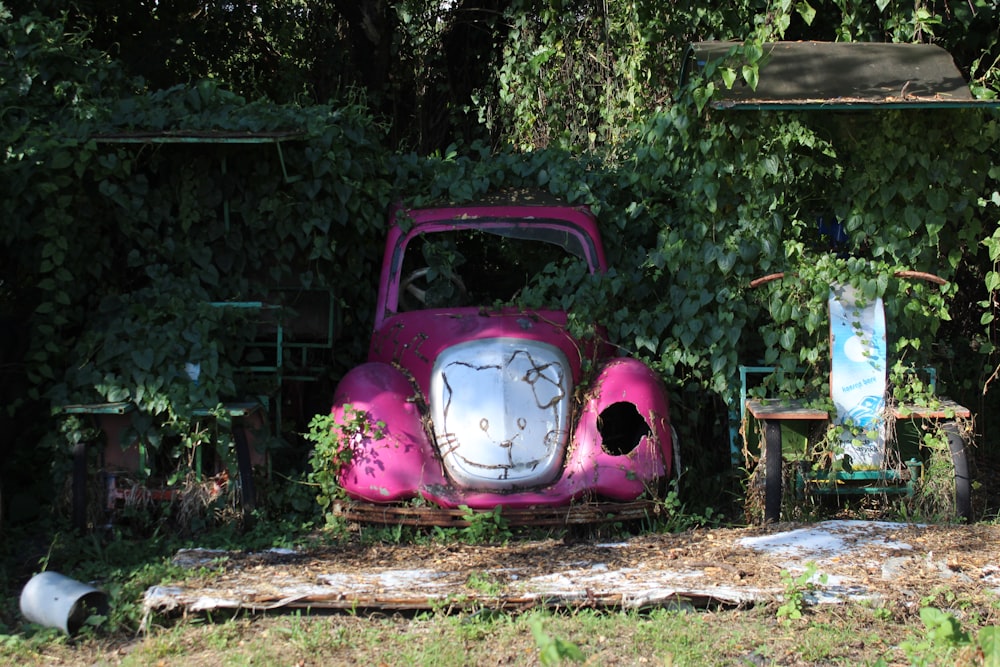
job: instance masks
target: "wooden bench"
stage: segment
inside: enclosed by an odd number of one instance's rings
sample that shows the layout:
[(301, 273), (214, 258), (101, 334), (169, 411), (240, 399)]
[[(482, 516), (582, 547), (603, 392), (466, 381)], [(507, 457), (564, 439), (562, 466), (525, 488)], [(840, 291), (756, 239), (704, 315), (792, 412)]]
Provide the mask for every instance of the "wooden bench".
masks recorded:
[[(748, 375), (778, 373), (775, 367), (741, 366), (740, 420), (746, 430), (744, 419), (747, 413), (760, 422), (763, 437), (764, 493), (764, 521), (779, 520), (783, 489), (782, 458), (782, 423), (821, 422), (838, 430), (835, 458), (840, 464), (823, 476), (832, 492), (842, 493), (841, 483), (881, 481), (882, 486), (856, 486), (854, 492), (888, 492), (893, 489), (884, 483), (906, 481), (905, 490), (912, 493), (914, 479), (923, 465), (916, 458), (906, 461), (907, 471), (887, 470), (886, 453), (891, 435), (887, 426), (891, 420), (929, 420), (940, 422), (947, 437), (955, 475), (954, 513), (967, 520), (971, 518), (971, 486), (965, 443), (957, 420), (971, 416), (969, 409), (947, 399), (935, 399), (932, 405), (893, 405), (888, 397), (887, 326), (882, 298), (866, 296), (861, 289), (849, 284), (831, 284), (828, 291), (830, 371), (830, 399), (833, 411), (818, 409), (792, 398), (749, 398), (748, 393)], [(913, 271), (896, 271), (896, 278), (923, 280), (940, 285), (947, 284), (944, 279), (929, 273)], [(774, 273), (751, 281), (750, 288), (785, 279), (785, 273)], [(930, 394), (934, 389), (934, 374), (931, 370)]]
[[(765, 480), (764, 522), (779, 521), (783, 491), (782, 462), (782, 423), (788, 421), (822, 423), (831, 421), (828, 411), (811, 407), (801, 401), (781, 398), (756, 398), (744, 400), (746, 411), (761, 424)], [(967, 520), (971, 520), (971, 484), (966, 446), (957, 421), (971, 417), (969, 409), (949, 399), (939, 399), (932, 407), (912, 404), (897, 405), (892, 408), (892, 416), (898, 420), (923, 420), (944, 421), (942, 425), (948, 439), (949, 448), (955, 470), (955, 506), (957, 515)], [(837, 481), (873, 481), (886, 479), (886, 471), (859, 471), (851, 473), (837, 473), (832, 477)], [(891, 492), (891, 486), (862, 486), (858, 492)], [(907, 492), (912, 492), (912, 478), (917, 465), (907, 462), (910, 484), (902, 488)]]
[[(94, 427), (103, 433), (104, 443), (99, 453), (98, 474), (100, 478), (100, 487), (105, 490), (105, 509), (110, 510), (129, 494), (117, 486), (117, 479), (122, 474), (142, 474), (148, 467), (149, 453), (146, 443), (139, 438), (128, 441), (124, 438), (131, 427), (131, 418), (138, 408), (131, 402), (109, 403), (75, 404), (58, 406), (55, 411), (59, 416), (81, 416), (88, 419)], [(266, 458), (255, 451), (251, 443), (250, 432), (265, 425), (266, 407), (259, 401), (223, 403), (220, 409), (230, 424), (226, 425), (232, 436), (237, 464), (241, 503), (244, 519), (248, 521), (257, 504), (253, 474), (254, 466), (266, 464)], [(86, 530), (88, 523), (88, 447), (96, 443), (90, 439), (80, 439), (72, 443), (71, 516), (73, 525), (80, 530)], [(144, 489), (145, 496), (155, 500), (168, 500), (173, 497), (173, 490)], [(219, 408), (196, 408), (191, 415), (198, 418), (215, 418), (219, 413)], [(197, 476), (202, 476), (201, 455), (195, 457)]]
[[(248, 334), (244, 343), (243, 358), (236, 370), (237, 385), (248, 400), (227, 401), (218, 406), (196, 406), (190, 415), (197, 419), (218, 419), (231, 434), (236, 457), (244, 518), (248, 519), (256, 504), (253, 467), (267, 464), (267, 458), (257, 453), (251, 442), (250, 432), (268, 423), (280, 435), (283, 425), (283, 384), (289, 380), (298, 383), (318, 380), (326, 367), (321, 357), (331, 353), (338, 326), (336, 301), (331, 290), (281, 287), (264, 295), (270, 301), (213, 301), (208, 304), (213, 308), (237, 313), (246, 320)], [(61, 405), (54, 409), (57, 416), (82, 416), (105, 435), (105, 446), (99, 452), (99, 468), (109, 504), (120, 502), (124, 495), (114, 484), (116, 475), (123, 473), (143, 473), (149, 466), (149, 450), (141, 438), (122, 444), (122, 435), (128, 432), (138, 407), (130, 402)], [(88, 441), (73, 442), (72, 517), (74, 525), (82, 529), (87, 526)], [(201, 370), (196, 362), (186, 369), (192, 382), (197, 382)], [(194, 459), (195, 474), (202, 476), (200, 452)], [(170, 493), (149, 489), (150, 496), (170, 497)]]

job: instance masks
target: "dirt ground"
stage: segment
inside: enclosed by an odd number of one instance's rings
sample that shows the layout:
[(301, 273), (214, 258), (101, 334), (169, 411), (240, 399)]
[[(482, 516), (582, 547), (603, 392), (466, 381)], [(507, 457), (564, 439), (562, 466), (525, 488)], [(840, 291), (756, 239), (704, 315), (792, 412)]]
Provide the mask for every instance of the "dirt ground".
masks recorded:
[[(192, 568), (207, 566), (209, 574), (147, 591), (145, 603), (150, 614), (212, 610), (218, 608), (256, 610), (308, 608), (396, 610), (440, 609), (444, 606), (509, 609), (538, 607), (645, 607), (684, 602), (699, 607), (745, 606), (780, 599), (788, 587), (788, 577), (811, 567), (828, 582), (816, 590), (825, 599), (870, 598), (911, 607), (935, 589), (946, 587), (957, 594), (1000, 596), (1000, 527), (995, 520), (965, 525), (910, 524), (879, 521), (876, 512), (872, 521), (823, 521), (729, 528), (704, 528), (678, 533), (645, 533), (626, 539), (591, 533), (576, 538), (572, 532), (562, 539), (514, 539), (503, 545), (479, 545), (450, 541), (430, 541), (424, 544), (347, 541), (338, 546), (259, 552), (189, 552), (178, 554), (174, 561)], [(1000, 506), (1000, 464), (980, 458), (977, 515), (986, 518), (997, 516)]]

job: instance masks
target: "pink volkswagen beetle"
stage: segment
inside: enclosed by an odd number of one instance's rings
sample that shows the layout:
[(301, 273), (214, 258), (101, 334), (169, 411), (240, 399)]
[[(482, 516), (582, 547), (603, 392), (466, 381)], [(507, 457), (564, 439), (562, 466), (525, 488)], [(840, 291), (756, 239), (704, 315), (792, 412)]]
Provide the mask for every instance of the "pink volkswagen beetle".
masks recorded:
[[(595, 219), (586, 207), (508, 200), (498, 203), (394, 211), (386, 244), (373, 331), (367, 362), (347, 372), (335, 390), (333, 416), (344, 435), (341, 446), (350, 449), (338, 481), (353, 500), (385, 506), (423, 498), (417, 505), (478, 510), (517, 509), (619, 503), (654, 497), (675, 470), (667, 393), (657, 374), (636, 359), (620, 356), (602, 335), (578, 341), (570, 332), (568, 312), (557, 309), (528, 309), (518, 306), (518, 294), (544, 284), (544, 276), (557, 266), (582, 280), (607, 268)], [(359, 418), (376, 428), (350, 431)]]

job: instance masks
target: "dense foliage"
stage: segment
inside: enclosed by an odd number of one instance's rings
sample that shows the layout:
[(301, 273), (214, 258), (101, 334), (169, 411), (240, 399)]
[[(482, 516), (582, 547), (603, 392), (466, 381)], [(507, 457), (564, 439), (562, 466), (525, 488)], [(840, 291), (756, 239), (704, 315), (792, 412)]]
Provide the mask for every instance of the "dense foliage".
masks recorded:
[[(739, 363), (753, 359), (808, 370), (780, 390), (822, 395), (827, 355), (823, 304), (828, 283), (850, 281), (872, 294), (887, 294), (894, 356), (939, 366), (947, 389), (981, 412), (992, 368), (1000, 238), (1000, 129), (995, 111), (957, 111), (757, 113), (712, 111), (706, 102), (732, 78), (722, 70), (677, 91), (676, 74), (685, 43), (700, 38), (748, 38), (750, 46), (731, 71), (752, 81), (755, 39), (934, 40), (952, 48), (980, 95), (997, 91), (997, 3), (793, 2), (681, 3), (497, 2), (299, 2), (253, 8), (209, 1), (184, 7), (142, 2), (37, 4), (46, 16), (11, 2), (0, 13), (0, 188), (0, 301), (13, 333), (4, 348), (6, 433), (20, 442), (43, 439), (65, 454), (48, 409), (66, 402), (133, 399), (178, 434), (188, 429), (191, 410), (242, 392), (236, 368), (251, 322), (204, 308), (209, 301), (265, 300), (278, 288), (331, 290), (339, 306), (339, 338), (324, 363), (326, 382), (308, 386), (311, 411), (321, 411), (332, 381), (365, 353), (387, 209), (393, 202), (466, 201), (503, 187), (539, 187), (593, 209), (601, 221), (613, 269), (598, 293), (566, 293), (564, 304), (605, 322), (616, 343), (648, 360), (668, 381), (674, 396), (674, 419), (693, 457), (729, 462), (726, 418)], [(898, 268), (930, 271), (953, 281), (945, 290), (888, 279)], [(776, 270), (795, 277), (769, 289), (749, 291), (750, 279)], [(202, 382), (192, 391), (184, 364), (202, 361)], [(985, 415), (979, 422), (983, 443), (994, 439)], [(288, 432), (304, 431), (310, 412)]]

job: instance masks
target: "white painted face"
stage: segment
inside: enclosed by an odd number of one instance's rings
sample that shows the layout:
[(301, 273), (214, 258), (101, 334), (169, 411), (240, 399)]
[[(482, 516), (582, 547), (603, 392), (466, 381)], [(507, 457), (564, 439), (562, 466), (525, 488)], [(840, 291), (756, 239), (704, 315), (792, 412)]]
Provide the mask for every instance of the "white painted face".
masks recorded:
[(558, 475), (568, 437), (571, 394), (568, 360), (559, 349), (546, 343), (510, 338), (493, 338), (466, 342), (449, 348), (438, 357), (432, 374), (429, 400), (437, 444), (447, 471), (456, 482), (467, 487), (497, 490), (520, 488), (548, 483)]

